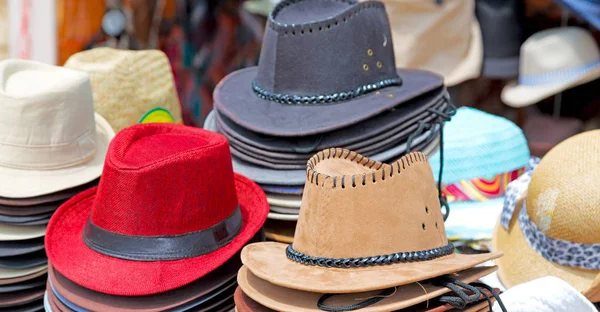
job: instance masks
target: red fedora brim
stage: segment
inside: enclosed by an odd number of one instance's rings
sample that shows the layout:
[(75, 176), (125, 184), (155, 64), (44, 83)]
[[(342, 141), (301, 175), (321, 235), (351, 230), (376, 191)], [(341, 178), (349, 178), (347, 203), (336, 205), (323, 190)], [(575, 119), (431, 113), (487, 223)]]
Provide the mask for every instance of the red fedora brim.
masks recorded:
[(79, 285), (92, 290), (112, 295), (129, 296), (151, 295), (180, 287), (201, 278), (222, 265), (239, 251), (261, 228), (267, 217), (269, 206), (265, 195), (259, 186), (245, 177), (235, 174), (236, 191), (243, 221), (241, 232), (227, 245), (213, 252), (197, 257), (168, 261), (132, 261), (106, 256), (91, 249), (83, 242), (82, 231), (90, 215), (97, 188), (91, 189), (75, 196), (60, 207), (50, 221), (46, 236), (47, 255), (53, 267), (68, 279)]

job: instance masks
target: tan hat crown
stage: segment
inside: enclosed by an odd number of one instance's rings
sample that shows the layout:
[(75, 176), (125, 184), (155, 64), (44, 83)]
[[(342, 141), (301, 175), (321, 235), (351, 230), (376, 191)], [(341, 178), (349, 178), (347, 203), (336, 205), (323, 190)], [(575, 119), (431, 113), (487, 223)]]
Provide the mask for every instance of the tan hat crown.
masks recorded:
[[(329, 149), (318, 153), (310, 159), (307, 168), (307, 178), (293, 248), (296, 251), (312, 257), (335, 258), (361, 258), (400, 253), (440, 249), (448, 245), (443, 218), (431, 168), (425, 155), (419, 152), (410, 153), (398, 161), (390, 165), (375, 161), (356, 153), (343, 149)], [(346, 174), (354, 171), (353, 175)]]
[(92, 94), (89, 78), (87, 74), (73, 70), (31, 61), (13, 60), (0, 61), (0, 166), (19, 169), (46, 170), (64, 168), (85, 162), (93, 158), (96, 152), (96, 127)]
[(527, 194), (526, 205), (529, 217), (539, 230), (549, 237), (584, 244), (596, 244), (600, 243), (600, 173), (600, 129), (578, 135), (564, 141), (549, 152), (541, 161), (533, 173)]
[(577, 67), (595, 62), (600, 59), (600, 52), (594, 39), (589, 32), (583, 29), (575, 27), (565, 27), (546, 30), (535, 34), (526, 40), (521, 48), (520, 76), (526, 77), (573, 69)]
[(70, 68), (87, 72), (90, 76), (95, 104), (97, 112), (107, 120), (116, 132), (140, 122), (146, 114), (157, 108), (166, 110), (171, 115), (173, 122), (178, 123), (182, 121), (180, 104), (177, 95), (172, 71), (167, 56), (162, 52), (158, 50), (128, 51), (109, 48), (98, 48), (77, 53), (68, 59), (64, 66)]

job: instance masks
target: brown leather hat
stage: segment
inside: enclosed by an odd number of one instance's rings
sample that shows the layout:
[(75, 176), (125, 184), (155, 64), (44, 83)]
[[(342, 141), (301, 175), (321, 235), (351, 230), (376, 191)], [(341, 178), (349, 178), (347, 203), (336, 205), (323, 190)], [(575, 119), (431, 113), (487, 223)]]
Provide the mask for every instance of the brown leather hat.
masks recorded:
[(251, 244), (242, 250), (242, 262), (253, 275), (275, 285), (297, 290), (336, 294), (362, 292), (404, 285), (464, 270), (493, 259), (499, 258), (503, 253), (471, 255), (454, 254), (454, 247), (447, 239), (439, 200), (431, 168), (425, 155), (420, 152), (412, 152), (391, 165), (371, 160), (357, 153), (342, 149), (330, 149), (317, 153), (308, 163), (306, 183), (293, 245), (271, 242)]

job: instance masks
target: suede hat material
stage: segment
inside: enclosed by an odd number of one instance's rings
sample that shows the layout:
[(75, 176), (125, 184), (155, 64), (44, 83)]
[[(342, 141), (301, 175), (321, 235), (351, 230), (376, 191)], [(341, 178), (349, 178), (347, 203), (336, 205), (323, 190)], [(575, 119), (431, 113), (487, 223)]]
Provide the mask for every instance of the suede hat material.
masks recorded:
[[(258, 162), (259, 164), (254, 164), (248, 161), (248, 156), (241, 153), (232, 147), (231, 151), (233, 155), (232, 159), (234, 171), (247, 177), (253, 181), (262, 185), (265, 184), (280, 187), (293, 187), (294, 193), (298, 193), (298, 187), (302, 186), (305, 182), (305, 169), (282, 169), (268, 168), (264, 167), (265, 161), (253, 159), (254, 162)], [(438, 138), (434, 137), (439, 133), (440, 126), (433, 125), (433, 129), (428, 130), (413, 140), (414, 149), (433, 154), (439, 144)], [(391, 149), (370, 157), (382, 161), (394, 160), (406, 152), (406, 141), (404, 143), (396, 146)], [(204, 124), (204, 129), (215, 132), (220, 132), (216, 122), (215, 111), (212, 111), (207, 117)]]
[[(322, 311), (317, 306), (317, 301), (322, 297), (323, 293), (303, 291), (277, 286), (257, 277), (244, 265), (238, 273), (238, 284), (246, 295), (263, 306), (277, 311), (314, 312)], [(449, 292), (450, 289), (440, 286), (435, 286), (428, 281), (417, 281), (398, 286), (393, 294), (372, 305), (358, 311), (380, 312), (395, 311), (413, 306)], [(465, 283), (474, 282), (480, 278), (496, 271), (496, 266), (471, 268), (452, 274), (452, 277)], [(377, 291), (342, 294), (328, 299), (328, 305), (339, 306), (344, 306), (357, 303), (356, 298), (369, 298), (377, 295), (382, 291)]]
[(216, 87), (213, 96), (216, 109), (242, 127), (255, 132), (269, 135), (293, 137), (316, 134), (343, 128), (362, 121), (437, 89), (443, 88), (442, 78), (432, 73), (416, 70), (396, 69), (390, 26), (384, 4), (374, 1), (360, 3), (350, 0), (285, 0), (274, 7), (268, 19), (258, 67), (242, 69), (227, 76)]
[(10, 59), (0, 62), (0, 196), (4, 198), (27, 198), (40, 196), (72, 188), (95, 180), (100, 176), (108, 144), (115, 134), (105, 119), (94, 113), (94, 104), (89, 78), (87, 74), (74, 70), (31, 61)]
[[(242, 252), (242, 262), (256, 276), (278, 286), (299, 290), (323, 293), (346, 293), (367, 291), (403, 285), (470, 268), (501, 256), (501, 253), (474, 255), (453, 254), (454, 246), (447, 241), (438, 194), (430, 166), (425, 155), (420, 152), (412, 152), (390, 165), (375, 161), (354, 152), (342, 149), (329, 149), (316, 154), (307, 165), (305, 188), (293, 245), (269, 242), (247, 245)], [(380, 259), (390, 259), (379, 265)]]
[[(155, 294), (180, 287), (209, 274), (236, 254), (262, 227), (269, 209), (265, 194), (258, 185), (244, 177), (233, 173), (230, 154), (226, 139), (222, 136), (205, 130), (173, 124), (155, 123), (133, 126), (119, 132), (109, 149), (102, 179), (99, 186), (75, 196), (60, 207), (50, 221), (46, 238), (46, 247), (51, 266), (70, 280), (88, 289), (114, 295), (131, 296)], [(81, 262), (88, 264), (86, 270), (81, 270)]]
[(390, 137), (394, 134), (404, 132), (419, 121), (429, 116), (436, 116), (428, 110), (435, 109), (442, 111), (450, 100), (447, 91), (442, 88), (425, 94), (418, 98), (361, 122), (341, 129), (308, 136), (282, 137), (263, 135), (248, 130), (240, 126), (224, 115), (216, 111), (216, 124), (220, 132), (230, 139), (262, 151), (276, 152), (283, 155), (288, 155), (288, 159), (302, 158), (307, 160), (315, 153), (326, 148), (335, 147), (343, 147), (359, 151), (370, 146), (374, 142), (378, 142)]

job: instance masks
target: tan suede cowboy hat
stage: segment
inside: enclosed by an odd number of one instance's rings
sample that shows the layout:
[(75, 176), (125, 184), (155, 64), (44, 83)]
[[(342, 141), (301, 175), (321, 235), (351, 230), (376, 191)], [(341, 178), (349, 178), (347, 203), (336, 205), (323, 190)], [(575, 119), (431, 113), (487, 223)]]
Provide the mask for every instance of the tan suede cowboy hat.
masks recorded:
[(501, 253), (474, 255), (455, 254), (453, 245), (447, 241), (438, 194), (433, 178), (433, 173), (425, 155), (420, 152), (412, 152), (391, 165), (371, 160), (354, 152), (342, 149), (329, 149), (318, 153), (310, 159), (307, 168), (307, 179), (293, 245), (272, 242), (251, 244), (244, 248), (241, 255), (242, 261), (252, 274), (272, 284), (293, 289), (321, 293), (350, 293), (384, 289), (461, 271), (501, 256)]
[(556, 276), (567, 282), (593, 302), (600, 302), (600, 191), (600, 129), (576, 135), (564, 141), (551, 150), (536, 166), (532, 165), (530, 171), (510, 184), (504, 210), (499, 224), (496, 228), (493, 240), (493, 250), (505, 252), (505, 256), (495, 261), (499, 268), (499, 278), (507, 288), (545, 276)]
[(589, 31), (576, 27), (565, 27), (545, 30), (533, 35), (525, 41), (521, 47), (521, 55), (519, 79), (508, 84), (504, 87), (501, 95), (503, 102), (512, 107), (521, 107), (534, 104), (544, 99), (576, 86), (592, 81), (600, 77), (600, 49)]
[(453, 86), (467, 80), (476, 78), (480, 76), (483, 59), (483, 47), (481, 30), (474, 13), (475, 9), (475, 0), (383, 0), (386, 6), (392, 31), (392, 40), (394, 46), (396, 66), (403, 68), (415, 68), (428, 70), (442, 75), (446, 86)]
[(90, 76), (96, 111), (107, 120), (116, 132), (134, 124), (154, 122), (181, 123), (182, 119), (181, 107), (179, 101), (170, 64), (166, 55), (158, 50), (129, 51), (102, 47), (80, 52), (73, 55), (65, 62), (65, 67), (87, 72)]
[(114, 133), (107, 121), (99, 115), (94, 113), (94, 105), (89, 77), (86, 73), (74, 70), (31, 61), (10, 59), (0, 62), (0, 198), (27, 198), (50, 194), (85, 184), (99, 178), (102, 172), (106, 151)]

